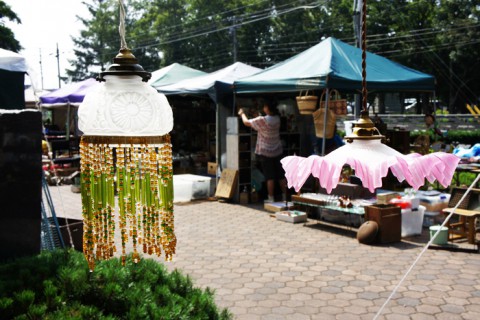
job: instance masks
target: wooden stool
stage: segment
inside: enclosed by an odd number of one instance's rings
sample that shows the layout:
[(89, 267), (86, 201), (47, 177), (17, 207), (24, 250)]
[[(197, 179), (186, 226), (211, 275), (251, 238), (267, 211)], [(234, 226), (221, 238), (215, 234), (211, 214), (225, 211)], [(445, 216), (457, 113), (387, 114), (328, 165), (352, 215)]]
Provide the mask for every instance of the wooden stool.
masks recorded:
[[(469, 244), (476, 244), (476, 230), (475, 221), (476, 217), (480, 217), (480, 211), (475, 210), (459, 209), (457, 208), (453, 214), (459, 215), (459, 221), (451, 223), (450, 221), (447, 221), (446, 226), (448, 227), (448, 231), (449, 241), (453, 241), (459, 239), (467, 239)], [(446, 208), (442, 211), (446, 213), (451, 213), (453, 210), (453, 208)]]
[(457, 207), (454, 213), (459, 216), (458, 222), (451, 222), (450, 220), (445, 223), (448, 228), (449, 241), (453, 241), (459, 239), (467, 239), (469, 244), (476, 244), (476, 230), (475, 221), (477, 217), (480, 217), (479, 195), (480, 191), (479, 189), (472, 188), (470, 192), (458, 206), (457, 204), (460, 200), (467, 189), (463, 188), (455, 187), (452, 190), (451, 196), (448, 204), (448, 208), (442, 210), (445, 215), (450, 214), (456, 205)]

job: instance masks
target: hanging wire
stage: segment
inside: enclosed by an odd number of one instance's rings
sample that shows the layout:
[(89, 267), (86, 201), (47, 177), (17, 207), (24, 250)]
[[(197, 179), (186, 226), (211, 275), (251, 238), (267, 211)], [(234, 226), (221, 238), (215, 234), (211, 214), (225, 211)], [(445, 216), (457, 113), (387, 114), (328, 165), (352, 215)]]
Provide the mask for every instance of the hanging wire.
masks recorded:
[(478, 174), (475, 180), (471, 184), (461, 198), (454, 207), (453, 209), (445, 219), (436, 232), (432, 235), (430, 240), (425, 246), (400, 280), (393, 290), (384, 303), (380, 308), (372, 320), (376, 320), (382, 313), (384, 309), (394, 296), (403, 283), (414, 268), (423, 255), (436, 238), (437, 236), (442, 230), (446, 224), (456, 212), (458, 206), (462, 203), (473, 187), (477, 184), (480, 179), (480, 174)]
[(120, 20), (119, 25), (119, 33), (121, 42), (120, 47), (122, 49), (128, 49), (128, 48), (125, 37), (126, 33), (125, 28), (125, 10), (123, 2), (123, 0), (118, 0), (119, 4), (120, 17), (119, 20)]
[(367, 93), (366, 74), (366, 0), (363, 0), (362, 13), (362, 24), (361, 28), (362, 46), (362, 108), (365, 113), (367, 110), (367, 97), (368, 91)]

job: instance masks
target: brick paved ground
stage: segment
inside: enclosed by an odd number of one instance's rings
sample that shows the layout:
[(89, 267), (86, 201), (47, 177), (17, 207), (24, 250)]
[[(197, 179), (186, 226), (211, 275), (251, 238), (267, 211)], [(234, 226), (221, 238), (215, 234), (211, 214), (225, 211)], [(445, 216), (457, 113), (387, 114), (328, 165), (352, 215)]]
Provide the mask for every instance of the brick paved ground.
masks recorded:
[[(177, 253), (173, 262), (164, 262), (170, 271), (176, 268), (191, 276), (197, 286), (214, 288), (217, 304), (230, 310), (239, 319), (373, 319), (390, 294), (422, 249), (427, 240), (425, 236), (413, 237), (392, 245), (361, 245), (355, 238), (355, 231), (310, 221), (306, 224), (293, 224), (277, 221), (265, 211), (243, 206), (212, 201), (175, 205), (176, 233), (178, 240)], [(380, 315), (379, 319), (480, 319), (480, 254), (428, 249)], [(78, 217), (80, 208), (80, 195), (72, 193), (69, 186), (63, 186), (51, 191), (57, 214)]]

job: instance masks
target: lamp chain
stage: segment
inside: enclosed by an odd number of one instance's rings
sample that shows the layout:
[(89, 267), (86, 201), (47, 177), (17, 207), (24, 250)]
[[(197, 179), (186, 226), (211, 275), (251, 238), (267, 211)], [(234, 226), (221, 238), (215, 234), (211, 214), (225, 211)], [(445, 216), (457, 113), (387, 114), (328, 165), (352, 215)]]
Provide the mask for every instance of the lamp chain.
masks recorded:
[(366, 73), (366, 0), (363, 0), (362, 13), (362, 27), (361, 31), (362, 39), (362, 107), (363, 111), (367, 112), (367, 96)]
[(125, 36), (126, 32), (125, 31), (125, 10), (123, 2), (123, 0), (118, 0), (119, 4), (120, 17), (119, 20), (120, 20), (119, 25), (119, 32), (121, 43), (121, 49), (128, 49), (128, 47), (126, 43)]

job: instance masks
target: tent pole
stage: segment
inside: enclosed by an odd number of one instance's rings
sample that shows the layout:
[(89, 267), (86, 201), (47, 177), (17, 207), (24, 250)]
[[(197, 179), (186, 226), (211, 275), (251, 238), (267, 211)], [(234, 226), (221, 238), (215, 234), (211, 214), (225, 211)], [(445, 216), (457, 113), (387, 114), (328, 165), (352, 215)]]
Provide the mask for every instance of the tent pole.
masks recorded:
[[(215, 175), (216, 180), (218, 176), (218, 169), (219, 167), (221, 171), (222, 170), (221, 165), (219, 160), (220, 150), (220, 142), (221, 144), (220, 137), (220, 117), (219, 113), (221, 112), (220, 104), (216, 103), (216, 117), (215, 132), (216, 136), (215, 157), (215, 161), (217, 165), (217, 171)], [(216, 181), (216, 186), (218, 182), (219, 181)]]
[(325, 155), (326, 137), (326, 130), (328, 114), (329, 107), (328, 109), (329, 93), (329, 88), (326, 88), (325, 101), (325, 105), (324, 124), (323, 129), (322, 148), (321, 155), (323, 156)]
[(70, 137), (70, 102), (68, 102), (67, 105), (67, 110), (66, 123), (65, 132), (66, 136), (66, 140), (69, 141)]
[[(436, 93), (437, 92), (433, 91), (433, 108), (434, 122), (434, 128), (437, 128), (437, 123), (436, 106)], [(438, 139), (437, 135), (435, 133), (434, 135), (434, 141), (436, 142)]]

